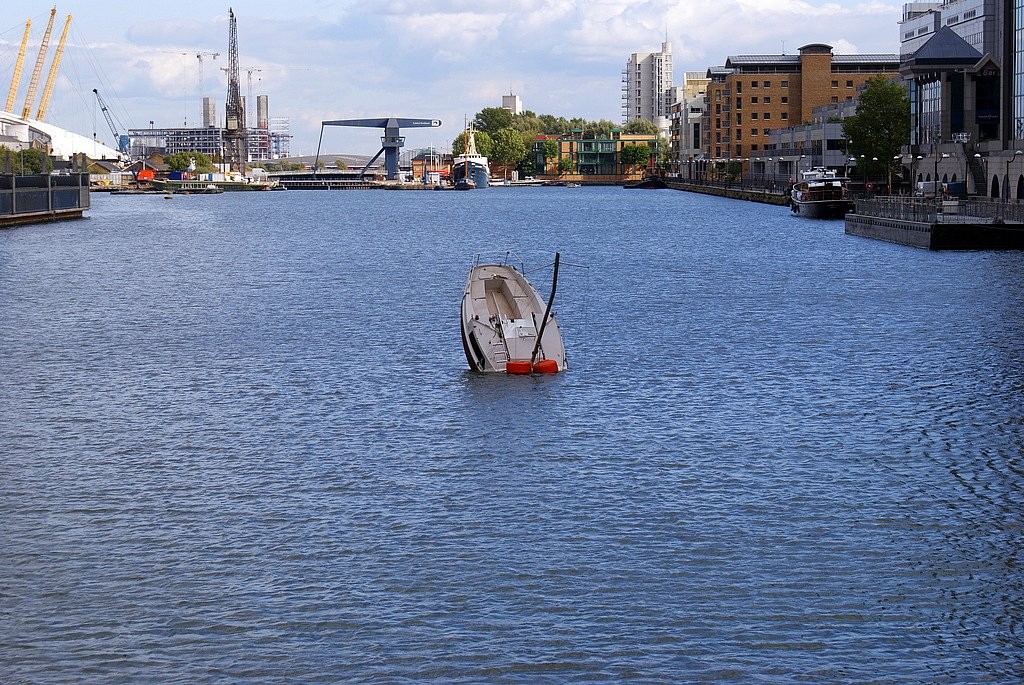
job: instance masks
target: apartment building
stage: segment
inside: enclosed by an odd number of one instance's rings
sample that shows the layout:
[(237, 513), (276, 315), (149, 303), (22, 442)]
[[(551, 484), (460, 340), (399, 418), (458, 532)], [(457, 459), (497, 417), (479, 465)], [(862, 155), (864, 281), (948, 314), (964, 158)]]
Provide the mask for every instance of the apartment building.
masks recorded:
[(673, 77), (671, 44), (667, 41), (662, 43), (660, 53), (633, 53), (628, 60), (622, 74), (622, 118), (624, 124), (637, 119), (647, 120), (655, 124), (664, 136), (668, 137), (670, 111), (673, 103), (672, 92)]
[(682, 86), (673, 89), (673, 103), (670, 110), (669, 160), (672, 173), (687, 178), (693, 178), (694, 161), (702, 155), (701, 143), (702, 139), (701, 130), (706, 105), (705, 100), (709, 79), (705, 72), (684, 72)]
[(801, 47), (797, 55), (741, 55), (729, 57), (724, 65), (707, 70), (708, 81), (702, 136), (703, 153), (710, 161), (743, 160), (768, 146), (770, 132), (775, 129), (811, 122), (813, 110), (826, 105), (852, 101), (868, 79), (877, 75), (896, 76), (899, 68), (898, 55), (889, 54), (833, 55), (831, 45), (810, 44)]

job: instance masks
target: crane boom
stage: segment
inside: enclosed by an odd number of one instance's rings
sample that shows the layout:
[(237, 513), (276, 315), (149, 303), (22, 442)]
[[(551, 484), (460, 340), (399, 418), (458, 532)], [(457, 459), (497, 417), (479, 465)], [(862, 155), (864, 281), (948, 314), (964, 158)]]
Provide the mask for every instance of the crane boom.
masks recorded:
[(107, 122), (115, 141), (119, 141), (120, 135), (118, 130), (114, 123), (107, 106), (97, 89), (94, 88), (92, 92), (95, 94), (102, 113)]
[(23, 119), (28, 119), (30, 115), (43, 65), (48, 48), (48, 43), (54, 21), (56, 10), (55, 6), (51, 11), (49, 21), (43, 37), (30, 81), (21, 117)]
[(13, 113), (17, 91), (20, 84), (20, 79), (30, 31), (31, 19), (27, 19), (24, 34), (14, 68), (13, 76), (6, 103), (5, 111)]
[(47, 79), (36, 115), (37, 120), (42, 121), (46, 113), (49, 101), (52, 94), (53, 88), (65, 45), (72, 16), (68, 13), (50, 68)]

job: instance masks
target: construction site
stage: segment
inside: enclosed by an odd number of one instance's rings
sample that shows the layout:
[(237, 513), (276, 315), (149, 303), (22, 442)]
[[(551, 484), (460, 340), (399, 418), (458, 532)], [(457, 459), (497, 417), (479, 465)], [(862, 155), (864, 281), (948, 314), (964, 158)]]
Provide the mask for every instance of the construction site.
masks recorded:
[[(112, 144), (105, 144), (96, 133), (89, 137), (59, 127), (45, 121), (72, 20), (67, 14), (44, 82), (42, 78), (58, 9), (54, 7), (51, 11), (22, 100), (20, 109), (16, 107), (32, 31), (32, 19), (26, 21), (4, 107), (0, 115), (0, 146), (13, 150), (38, 149), (58, 160), (69, 160), (77, 156), (127, 163), (137, 160), (156, 159), (178, 153), (200, 153), (217, 162), (224, 171), (242, 171), (260, 161), (284, 158), (290, 155), (289, 119), (283, 117), (271, 118), (268, 95), (255, 96), (255, 116), (251, 116), (249, 108), (253, 99), (253, 75), (262, 71), (255, 67), (239, 67), (237, 24), (233, 10), (229, 10), (229, 30), (226, 66), (219, 70), (225, 73), (227, 86), (223, 119), (218, 116), (216, 99), (205, 94), (204, 62), (215, 63), (220, 53), (196, 51), (179, 54), (196, 59), (202, 108), (201, 126), (161, 127), (155, 119), (147, 120), (148, 126), (124, 126), (98, 88), (93, 88), (91, 95), (109, 130)], [(244, 71), (247, 76), (247, 97), (241, 94), (240, 75)], [(36, 98), (41, 82), (43, 86), (37, 105)]]

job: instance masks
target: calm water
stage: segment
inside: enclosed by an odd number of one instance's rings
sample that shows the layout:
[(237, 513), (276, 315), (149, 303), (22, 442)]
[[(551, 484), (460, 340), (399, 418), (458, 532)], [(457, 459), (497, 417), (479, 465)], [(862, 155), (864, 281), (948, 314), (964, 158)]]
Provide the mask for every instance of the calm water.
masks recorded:
[[(95, 197), (89, 220), (0, 231), (0, 682), (112, 682), (859, 682), (1014, 683), (1024, 679), (1024, 255), (1012, 253), (932, 253), (844, 236), (841, 223), (797, 220), (787, 210), (668, 191), (500, 188), (470, 193), (300, 192), (179, 197)], [(547, 293), (554, 250), (582, 268), (564, 267), (556, 301), (572, 370), (554, 377), (479, 377), (467, 373), (456, 318), (465, 276), (476, 252), (502, 253), (510, 247), (524, 259), (538, 290)]]

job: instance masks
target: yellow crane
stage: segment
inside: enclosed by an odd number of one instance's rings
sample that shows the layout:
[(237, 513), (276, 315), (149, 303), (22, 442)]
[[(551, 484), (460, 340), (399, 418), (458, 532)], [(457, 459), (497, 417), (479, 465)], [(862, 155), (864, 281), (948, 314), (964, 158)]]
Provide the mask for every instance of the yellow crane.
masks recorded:
[(30, 81), (21, 117), (23, 119), (28, 119), (30, 115), (43, 65), (48, 47), (48, 43), (56, 12), (56, 5), (51, 11), (49, 21), (42, 40), (37, 58)]
[(17, 91), (20, 84), (20, 79), (30, 31), (31, 23), (31, 18), (27, 20), (23, 37), (18, 55), (15, 63), (13, 76), (8, 95), (4, 112), (5, 111), (13, 113)]
[(67, 37), (72, 16), (68, 14), (66, 20), (55, 54), (51, 63), (47, 79), (36, 115), (36, 119), (40, 121), (44, 119), (52, 92)]

